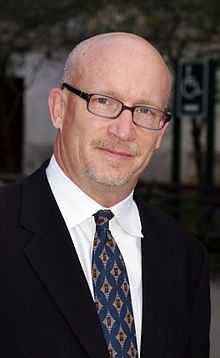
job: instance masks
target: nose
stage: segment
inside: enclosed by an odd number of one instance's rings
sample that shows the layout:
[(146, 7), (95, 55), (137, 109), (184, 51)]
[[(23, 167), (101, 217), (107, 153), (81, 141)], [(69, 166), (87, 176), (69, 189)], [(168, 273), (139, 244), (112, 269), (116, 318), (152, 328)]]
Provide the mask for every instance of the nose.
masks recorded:
[(120, 115), (115, 119), (111, 119), (113, 120), (109, 123), (108, 130), (109, 134), (119, 138), (120, 140), (125, 141), (133, 141), (136, 137), (136, 129), (134, 124), (132, 120), (132, 113), (130, 110), (124, 109)]

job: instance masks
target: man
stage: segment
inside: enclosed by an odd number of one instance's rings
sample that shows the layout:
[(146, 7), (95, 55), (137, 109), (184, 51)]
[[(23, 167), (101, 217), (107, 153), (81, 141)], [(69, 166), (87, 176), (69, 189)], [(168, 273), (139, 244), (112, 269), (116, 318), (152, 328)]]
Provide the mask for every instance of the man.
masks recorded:
[(200, 244), (186, 235), (173, 220), (133, 198), (133, 191), (141, 174), (148, 164), (153, 153), (159, 146), (171, 116), (166, 110), (171, 90), (171, 75), (160, 54), (147, 41), (133, 34), (122, 33), (99, 34), (79, 44), (68, 57), (65, 67), (62, 86), (51, 90), (49, 97), (49, 107), (52, 123), (58, 130), (52, 158), (31, 176), (13, 186), (2, 189), (0, 197), (1, 216), (0, 235), (0, 280), (1, 284), (0, 307), (0, 351), (2, 357), (55, 358), (153, 357), (158, 358), (207, 358), (209, 354), (209, 292), (206, 254)]

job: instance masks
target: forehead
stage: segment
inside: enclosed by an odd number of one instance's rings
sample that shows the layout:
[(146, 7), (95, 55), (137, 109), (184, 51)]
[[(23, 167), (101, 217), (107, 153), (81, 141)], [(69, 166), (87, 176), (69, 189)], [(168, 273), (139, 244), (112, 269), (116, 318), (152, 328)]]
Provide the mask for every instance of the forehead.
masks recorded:
[(78, 56), (79, 62), (77, 68), (77, 75), (74, 81), (76, 84), (89, 92), (96, 91), (102, 91), (117, 95), (120, 99), (125, 100), (138, 101), (142, 98), (156, 103), (154, 105), (164, 105), (170, 90), (170, 75), (166, 65), (157, 51), (152, 46), (142, 39), (137, 37), (115, 36), (100, 39), (100, 40), (88, 42), (85, 46), (80, 49)]

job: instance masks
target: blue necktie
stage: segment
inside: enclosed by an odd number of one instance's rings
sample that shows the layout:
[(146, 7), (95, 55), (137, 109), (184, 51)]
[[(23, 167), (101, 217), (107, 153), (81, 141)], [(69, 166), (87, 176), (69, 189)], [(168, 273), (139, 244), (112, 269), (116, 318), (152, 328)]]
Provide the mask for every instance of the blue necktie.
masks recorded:
[(97, 311), (103, 331), (106, 342), (108, 347), (109, 357), (120, 358), (138, 357), (135, 329), (127, 271), (120, 251), (109, 229), (109, 221), (114, 216), (110, 210), (99, 210), (94, 216), (96, 224), (96, 231), (94, 241), (92, 263), (92, 272), (95, 302)]

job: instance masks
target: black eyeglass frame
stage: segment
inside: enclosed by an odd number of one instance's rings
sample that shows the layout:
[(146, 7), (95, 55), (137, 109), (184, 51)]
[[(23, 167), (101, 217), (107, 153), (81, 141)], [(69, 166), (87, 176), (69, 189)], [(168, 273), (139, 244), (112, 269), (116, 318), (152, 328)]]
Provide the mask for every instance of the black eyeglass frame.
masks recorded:
[[(99, 117), (107, 118), (111, 119), (115, 119), (119, 117), (121, 113), (125, 110), (129, 110), (132, 114), (132, 120), (134, 124), (145, 129), (152, 130), (154, 131), (161, 130), (165, 125), (167, 123), (171, 120), (172, 116), (171, 112), (170, 112), (166, 110), (165, 111), (153, 106), (147, 105), (142, 105), (144, 106), (139, 105), (131, 106), (126, 106), (124, 103), (117, 99), (113, 97), (106, 95), (98, 93), (87, 93), (65, 82), (63, 82), (61, 86), (61, 90), (65, 88), (74, 94), (80, 97), (86, 101), (87, 103), (87, 110), (91, 113)], [(156, 110), (162, 113), (165, 117), (164, 123), (163, 124), (161, 128), (154, 128), (154, 129), (142, 126), (136, 123), (133, 118), (134, 118), (133, 114), (136, 108), (138, 108), (139, 107), (147, 107), (147, 108)], [(89, 103), (92, 96), (95, 96), (93, 95), (98, 95), (113, 99), (114, 100), (118, 101), (122, 106), (120, 111), (117, 115), (113, 116), (109, 116), (105, 115), (105, 116), (97, 114), (93, 112), (89, 109)]]

